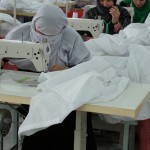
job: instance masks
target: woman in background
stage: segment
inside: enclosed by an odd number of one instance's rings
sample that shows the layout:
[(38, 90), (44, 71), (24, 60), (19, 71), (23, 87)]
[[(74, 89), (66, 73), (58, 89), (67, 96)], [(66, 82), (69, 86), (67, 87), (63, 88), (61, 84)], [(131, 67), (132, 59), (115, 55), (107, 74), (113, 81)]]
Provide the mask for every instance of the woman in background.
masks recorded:
[(90, 19), (98, 19), (100, 17), (104, 22), (104, 33), (113, 34), (117, 33), (122, 29), (126, 27), (127, 25), (131, 23), (131, 17), (129, 13), (126, 9), (121, 7), (122, 6), (116, 5), (116, 0), (97, 0), (97, 4), (96, 7), (92, 8), (86, 12), (83, 18)]
[(124, 0), (120, 2), (121, 7), (122, 6), (126, 6), (127, 7), (132, 6), (134, 9), (133, 23), (144, 23), (147, 17), (150, 12), (150, 0)]

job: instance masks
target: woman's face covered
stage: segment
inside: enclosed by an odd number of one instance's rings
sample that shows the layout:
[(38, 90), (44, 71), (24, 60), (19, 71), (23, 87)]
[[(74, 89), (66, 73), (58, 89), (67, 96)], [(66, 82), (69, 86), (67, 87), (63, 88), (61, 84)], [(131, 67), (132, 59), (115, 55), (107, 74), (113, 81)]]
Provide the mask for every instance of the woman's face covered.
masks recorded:
[(31, 34), (31, 39), (36, 42), (42, 42), (43, 40), (44, 39), (48, 37), (49, 38), (53, 38), (58, 35), (62, 33), (62, 31), (66, 28), (67, 24), (68, 24), (67, 19), (63, 11), (58, 7), (54, 5), (48, 4), (44, 5), (37, 11), (37, 12), (32, 21)]
[(97, 8), (100, 14), (100, 15), (104, 17), (106, 21), (110, 21), (112, 17), (110, 13), (110, 8), (116, 4), (116, 0), (97, 0)]
[(64, 33), (68, 23), (66, 16), (62, 10), (58, 7), (49, 3), (45, 4), (37, 11), (37, 12), (32, 21), (31, 30), (30, 35), (31, 41), (36, 42), (45, 42), (49, 43), (51, 50), (50, 60), (49, 63), (49, 67), (51, 67), (55, 64), (57, 57), (58, 53), (61, 49), (61, 44), (63, 33)]
[(107, 8), (111, 8), (114, 4), (113, 0), (99, 0), (99, 3), (103, 6)]

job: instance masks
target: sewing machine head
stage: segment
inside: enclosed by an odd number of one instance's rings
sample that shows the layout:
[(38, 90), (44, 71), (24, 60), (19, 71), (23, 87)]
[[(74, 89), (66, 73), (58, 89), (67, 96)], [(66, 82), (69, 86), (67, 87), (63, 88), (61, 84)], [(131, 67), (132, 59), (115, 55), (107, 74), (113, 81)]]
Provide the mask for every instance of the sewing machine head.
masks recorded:
[(101, 33), (102, 33), (104, 28), (103, 21), (104, 20), (96, 19), (97, 20), (93, 19), (89, 19), (73, 18), (68, 18), (68, 25), (75, 29), (77, 31), (86, 31), (90, 32), (93, 37), (94, 38), (98, 38), (100, 34)]
[(39, 43), (23, 41), (9, 40), (2, 39), (1, 41), (0, 39), (0, 60), (2, 60), (4, 58), (25, 58), (31, 60), (35, 67), (38, 72), (42, 72), (42, 71), (46, 72), (49, 68), (49, 56), (51, 55), (51, 51), (50, 47), (48, 43)]

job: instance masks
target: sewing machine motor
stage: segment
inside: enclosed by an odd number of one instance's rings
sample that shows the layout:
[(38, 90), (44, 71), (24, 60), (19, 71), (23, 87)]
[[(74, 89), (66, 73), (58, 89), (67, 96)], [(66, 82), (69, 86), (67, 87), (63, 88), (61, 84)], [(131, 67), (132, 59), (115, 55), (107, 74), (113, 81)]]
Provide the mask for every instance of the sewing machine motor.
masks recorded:
[(10, 129), (12, 120), (11, 114), (9, 110), (5, 109), (0, 109), (0, 137), (3, 137), (7, 135)]

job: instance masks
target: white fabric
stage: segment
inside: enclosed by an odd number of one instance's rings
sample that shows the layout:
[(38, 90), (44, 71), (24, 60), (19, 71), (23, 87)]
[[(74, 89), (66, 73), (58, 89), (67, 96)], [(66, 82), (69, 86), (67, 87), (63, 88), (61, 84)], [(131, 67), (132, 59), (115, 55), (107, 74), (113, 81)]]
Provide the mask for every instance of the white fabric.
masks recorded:
[[(48, 86), (49, 84), (48, 89), (50, 88), (54, 88), (52, 87), (54, 86), (67, 81), (81, 75), (85, 73), (87, 73), (91, 71), (95, 71), (99, 73), (106, 69), (106, 68), (110, 68), (111, 66), (108, 62), (104, 61), (103, 61), (98, 57), (94, 57), (96, 58), (89, 61), (83, 63), (75, 66), (67, 70), (60, 71), (55, 73), (55, 76), (51, 76), (51, 72), (45, 73), (41, 73), (40, 78), (39, 76), (39, 81), (44, 81), (45, 79), (48, 80), (44, 82), (39, 85), (38, 87), (45, 91), (47, 88), (47, 84)], [(95, 65), (96, 64), (98, 65)]]
[[(128, 55), (128, 52), (124, 46), (124, 48), (123, 50), (119, 50), (123, 47), (122, 45), (125, 45), (121, 42), (126, 38), (124, 36), (126, 35), (121, 34), (111, 35), (102, 33), (99, 38), (93, 39), (86, 42), (85, 43), (86, 46), (91, 53), (92, 56), (95, 56), (100, 55), (100, 56), (104, 55), (119, 56), (117, 55), (121, 56), (120, 55), (124, 56)], [(105, 44), (106, 43), (108, 44)]]
[[(99, 57), (93, 57), (93, 59), (89, 61), (76, 66), (68, 70), (61, 71), (52, 73), (42, 73), (39, 79), (41, 83), (37, 88), (44, 90), (41, 94), (34, 97), (32, 99), (30, 110), (28, 115), (23, 123), (19, 129), (19, 136), (26, 135), (30, 135), (51, 125), (60, 122), (73, 110), (85, 103), (95, 103), (107, 101), (111, 100), (121, 93), (127, 85), (129, 77), (131, 81), (150, 84), (150, 72), (148, 67), (147, 69), (147, 64), (150, 64), (150, 30), (148, 25), (142, 24), (130, 24), (127, 28), (116, 35), (110, 35), (104, 34), (98, 39), (94, 39), (90, 41), (85, 43), (87, 47), (91, 52), (97, 47), (96, 55), (103, 55)], [(140, 113), (135, 119), (141, 120), (145, 119), (150, 118), (150, 100), (145, 104)], [(119, 122), (121, 120), (131, 120), (131, 118), (121, 117), (109, 115), (100, 116), (106, 119), (106, 121), (113, 123)], [(42, 110), (41, 114), (37, 116), (37, 111)], [(91, 50), (89, 42), (93, 46)], [(100, 101), (96, 101), (99, 99)], [(56, 114), (53, 116), (52, 114)]]
[(145, 21), (145, 25), (146, 24), (150, 26), (150, 12)]
[[(150, 46), (136, 45), (131, 45), (130, 47), (129, 45), (130, 57), (129, 55), (128, 66), (127, 66), (129, 73), (130, 79), (134, 82), (138, 82), (148, 84), (150, 84), (150, 70), (148, 67), (147, 69), (147, 64), (149, 64), (150, 62)], [(144, 120), (150, 118), (150, 100), (148, 100), (142, 108), (140, 112), (136, 118), (134, 118), (136, 120)], [(133, 118), (121, 117), (120, 116), (104, 115), (100, 115), (100, 118), (105, 120), (106, 121), (110, 123), (117, 123), (121, 121), (121, 120), (125, 121), (129, 121), (133, 120)]]
[[(116, 73), (120, 76), (122, 76), (129, 77), (132, 82), (138, 82), (143, 83), (150, 84), (150, 72), (148, 66), (147, 66), (150, 62), (150, 25), (146, 22), (145, 24), (135, 23), (133, 23), (128, 26), (123, 30), (121, 30), (119, 34), (113, 35), (102, 34), (98, 39), (94, 39), (85, 43), (87, 47), (92, 55), (93, 56), (100, 55), (106, 60), (110, 62), (116, 71)], [(144, 120), (150, 118), (150, 100), (147, 100), (145, 104), (138, 116), (134, 119), (138, 120)], [(103, 115), (99, 114), (100, 118), (110, 123), (117, 123), (121, 121), (122, 120), (128, 121), (133, 119), (133, 118), (122, 117), (118, 116), (107, 115)], [(117, 56), (111, 56), (115, 54)], [(124, 56), (126, 57), (121, 57)]]
[[(136, 82), (144, 83), (146, 84), (150, 84), (150, 70), (147, 65), (150, 63), (150, 44), (149, 42), (149, 46), (137, 45), (132, 45), (129, 47), (130, 55), (128, 63), (129, 63), (128, 68), (131, 79), (132, 80)], [(138, 120), (144, 120), (150, 118), (150, 100), (148, 100), (142, 109), (139, 114), (135, 119)]]
[(133, 43), (136, 44), (149, 45), (150, 32), (149, 27), (148, 25), (144, 24), (137, 23), (133, 23), (129, 25), (123, 30), (121, 30), (119, 34), (112, 35), (104, 34), (105, 33), (100, 34), (99, 38), (90, 40), (84, 43), (90, 52), (92, 56), (98, 56), (96, 55), (104, 56), (102, 55), (119, 56), (127, 56), (129, 55), (128, 46)]
[[(42, 4), (43, 3), (39, 0), (40, 1), (36, 0), (31, 0), (33, 1), (29, 0), (16, 0), (16, 8), (17, 10), (30, 12), (32, 11), (36, 12), (34, 11), (37, 10)], [(14, 8), (14, 0), (1, 0), (0, 4), (1, 2), (1, 7), (2, 7), (9, 10), (13, 10)]]
[[(5, 37), (9, 31), (10, 32), (14, 27), (14, 18), (13, 17), (9, 15), (4, 13), (0, 13), (0, 37)], [(20, 23), (17, 19), (16, 21), (16, 25), (22, 24), (21, 23), (21, 21)]]
[[(30, 12), (34, 12), (42, 5), (44, 4), (42, 3), (53, 3), (58, 2), (56, 3), (60, 2), (65, 4), (65, 3), (69, 1), (65, 0), (16, 0), (16, 9), (20, 11)], [(9, 10), (13, 10), (14, 8), (14, 0), (1, 0), (0, 2), (0, 6), (5, 9)]]
[(137, 45), (131, 45), (129, 48), (130, 54), (128, 62), (128, 68), (130, 79), (135, 82), (138, 82), (148, 84), (146, 83), (150, 84), (150, 70), (147, 65), (150, 60), (150, 43), (149, 46)]
[[(37, 87), (43, 91), (42, 93), (32, 98), (29, 113), (22, 124), (19, 129), (19, 136), (26, 135), (30, 135), (38, 131), (55, 124), (62, 122), (67, 115), (72, 111), (76, 109), (86, 103), (91, 102), (93, 103), (109, 101), (121, 94), (127, 85), (129, 79), (125, 77), (118, 77), (115, 72), (110, 63), (99, 57), (96, 57), (91, 60), (64, 71), (56, 73), (55, 72), (56, 76), (51, 75), (51, 73), (42, 73), (39, 80), (46, 80)], [(39, 110), (42, 112), (38, 116), (37, 113)]]
[[(9, 22), (13, 27), (14, 25), (14, 18), (13, 17), (9, 15), (4, 13), (0, 13), (0, 20), (2, 20), (6, 22)], [(20, 25), (21, 23), (21, 21), (20, 23), (17, 19), (16, 21), (16, 25)]]

